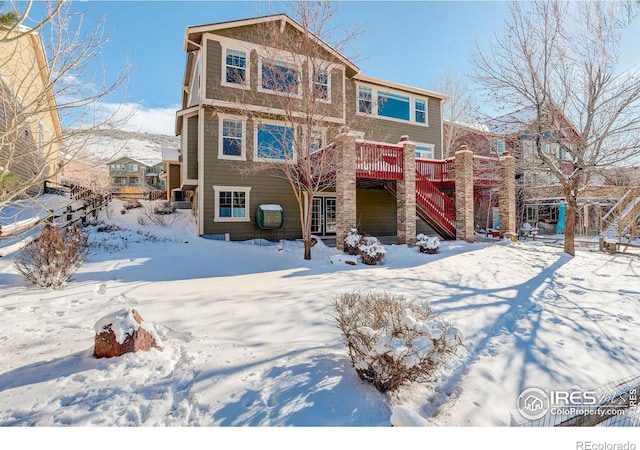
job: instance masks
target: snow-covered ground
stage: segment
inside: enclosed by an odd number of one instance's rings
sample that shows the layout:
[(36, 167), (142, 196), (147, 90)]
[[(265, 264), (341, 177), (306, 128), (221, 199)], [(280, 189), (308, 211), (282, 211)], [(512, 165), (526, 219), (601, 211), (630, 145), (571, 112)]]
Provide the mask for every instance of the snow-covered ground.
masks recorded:
[[(15, 254), (0, 259), (0, 427), (41, 426), (199, 426), (203, 427), (280, 426), (390, 427), (392, 414), (404, 424), (430, 424), (432, 428), (457, 426), (496, 427), (515, 425), (522, 419), (515, 414), (517, 397), (526, 388), (556, 389), (593, 388), (640, 372), (638, 345), (640, 341), (640, 260), (580, 250), (574, 259), (543, 243), (498, 241), (490, 243), (441, 242), (441, 253), (432, 256), (404, 246), (388, 246), (385, 264), (374, 267), (341, 263), (337, 251), (320, 243), (314, 247), (312, 261), (304, 261), (301, 243), (233, 243), (196, 238), (192, 213), (179, 210), (168, 228), (138, 224), (138, 209), (121, 216), (116, 202), (109, 222), (120, 227), (120, 231), (91, 231), (92, 254), (63, 290), (47, 290), (26, 284), (13, 265)], [(357, 378), (332, 318), (331, 302), (336, 294), (357, 289), (382, 290), (430, 302), (442, 316), (465, 334), (465, 346), (432, 383), (408, 385), (391, 395), (383, 395)], [(157, 331), (165, 348), (108, 359), (95, 359), (92, 355), (96, 321), (125, 307), (135, 308)], [(583, 432), (554, 438), (554, 442), (570, 442), (590, 436)], [(418, 439), (447, 436), (451, 443), (464, 436), (434, 434), (407, 434)], [(514, 432), (510, 429), (488, 448), (500, 448)], [(530, 448), (530, 438), (519, 442), (519, 448)], [(543, 432), (518, 428), (518, 433)], [(628, 435), (618, 430), (615, 439)]]

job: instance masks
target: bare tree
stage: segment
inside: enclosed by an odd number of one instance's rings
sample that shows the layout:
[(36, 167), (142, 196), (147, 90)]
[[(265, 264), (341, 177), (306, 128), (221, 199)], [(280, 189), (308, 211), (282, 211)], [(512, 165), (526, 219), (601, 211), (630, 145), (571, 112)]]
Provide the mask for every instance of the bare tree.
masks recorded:
[[(348, 32), (339, 40), (332, 40), (337, 29), (331, 25), (335, 6), (330, 2), (314, 2), (300, 1), (291, 4), (298, 27), (289, 27), (284, 22), (270, 20), (257, 24), (249, 40), (256, 43), (262, 67), (262, 77), (258, 80), (252, 80), (246, 89), (237, 89), (235, 104), (240, 105), (240, 113), (257, 128), (260, 142), (254, 144), (255, 152), (248, 158), (259, 163), (245, 164), (241, 170), (247, 173), (266, 172), (286, 180), (290, 185), (297, 202), (304, 246), (304, 259), (311, 259), (312, 235), (312, 221), (311, 200), (319, 192), (331, 184), (334, 176), (334, 157), (328, 143), (338, 132), (343, 111), (344, 66), (349, 62), (340, 53), (355, 34)], [(227, 81), (247, 85), (245, 70), (240, 66), (235, 72), (231, 67), (226, 73)], [(270, 92), (268, 105), (264, 105), (264, 91)], [(264, 106), (269, 106), (269, 112), (265, 112)]]
[(99, 108), (99, 102), (123, 87), (128, 74), (128, 63), (114, 79), (108, 81), (101, 77), (92, 76), (95, 70), (92, 65), (99, 59), (101, 48), (109, 38), (103, 33), (104, 17), (90, 27), (83, 27), (84, 12), (73, 11), (69, 2), (58, 0), (46, 4), (42, 17), (36, 17), (32, 8), (34, 1), (18, 3), (0, 16), (0, 138), (0, 207), (27, 195), (32, 195), (41, 191), (45, 180), (57, 180), (62, 169), (61, 153), (66, 152), (65, 160), (72, 160), (74, 151), (80, 151), (95, 130), (116, 125), (115, 118), (118, 111), (105, 112)]
[(567, 205), (564, 251), (575, 256), (574, 238), (578, 199), (593, 177), (603, 169), (623, 164), (640, 153), (640, 68), (617, 72), (620, 24), (631, 19), (617, 20), (628, 10), (621, 10), (618, 4), (606, 2), (572, 2), (534, 1), (512, 3), (504, 32), (495, 38), (488, 50), (478, 49), (474, 57), (476, 81), (489, 93), (488, 98), (496, 109), (511, 113), (503, 117), (528, 137), (521, 153), (525, 174), (546, 172), (550, 179), (561, 185)]
[(436, 84), (436, 90), (450, 97), (443, 105), (442, 110), (442, 118), (446, 123), (443, 132), (443, 159), (454, 156), (455, 152), (459, 149), (459, 141), (474, 127), (476, 119), (475, 113), (477, 109), (476, 100), (463, 75), (448, 69), (440, 80)]

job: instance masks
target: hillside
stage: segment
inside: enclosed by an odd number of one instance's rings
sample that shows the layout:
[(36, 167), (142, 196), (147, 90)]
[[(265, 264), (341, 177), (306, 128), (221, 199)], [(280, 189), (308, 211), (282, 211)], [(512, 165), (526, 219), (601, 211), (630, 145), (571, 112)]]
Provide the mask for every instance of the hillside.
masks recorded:
[(135, 159), (162, 159), (162, 148), (179, 148), (180, 138), (176, 136), (143, 133), (113, 129), (98, 131), (86, 142), (71, 143), (69, 146), (71, 154), (77, 154), (77, 158), (92, 163), (104, 163), (125, 156)]

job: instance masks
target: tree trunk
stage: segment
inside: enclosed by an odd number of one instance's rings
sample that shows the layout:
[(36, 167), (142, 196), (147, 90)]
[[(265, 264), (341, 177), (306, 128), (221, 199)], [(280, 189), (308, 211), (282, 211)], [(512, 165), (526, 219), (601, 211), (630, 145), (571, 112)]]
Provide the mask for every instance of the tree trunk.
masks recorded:
[(565, 188), (565, 198), (567, 202), (567, 206), (565, 219), (564, 242), (564, 252), (571, 256), (575, 256), (575, 228), (576, 214), (578, 206), (576, 197), (573, 193), (576, 189), (571, 189), (571, 184)]

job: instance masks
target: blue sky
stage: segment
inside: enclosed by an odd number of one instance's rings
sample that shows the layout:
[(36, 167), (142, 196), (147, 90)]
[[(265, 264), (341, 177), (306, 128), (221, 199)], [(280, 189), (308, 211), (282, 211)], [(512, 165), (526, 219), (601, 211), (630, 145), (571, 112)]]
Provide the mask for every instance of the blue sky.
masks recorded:
[[(434, 91), (437, 81), (448, 68), (455, 71), (470, 72), (469, 56), (476, 43), (486, 44), (494, 32), (502, 29), (503, 19), (508, 11), (508, 2), (474, 1), (337, 1), (338, 10), (332, 24), (349, 29), (357, 28), (360, 32), (344, 52), (347, 57), (353, 58), (364, 74)], [(127, 127), (134, 130), (166, 134), (173, 134), (173, 114), (179, 106), (185, 59), (183, 44), (185, 27), (190, 26), (246, 18), (264, 14), (283, 12), (291, 14), (287, 2), (245, 1), (121, 1), (75, 2), (74, 9), (90, 8), (85, 26), (90, 27), (101, 13), (106, 16), (106, 31), (111, 34), (110, 41), (102, 48), (101, 61), (107, 72), (107, 77), (113, 77), (129, 57), (136, 68), (129, 80), (126, 110), (136, 114)], [(640, 50), (634, 45), (624, 45), (634, 39), (628, 38), (623, 42), (623, 57), (640, 64)], [(628, 34), (637, 41), (640, 31), (640, 20), (636, 20)]]

